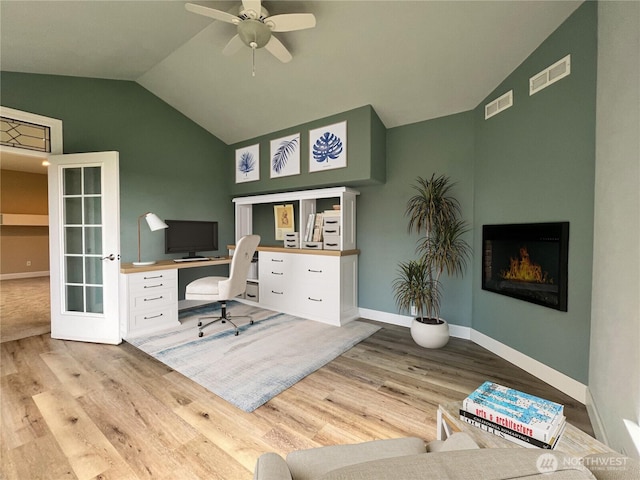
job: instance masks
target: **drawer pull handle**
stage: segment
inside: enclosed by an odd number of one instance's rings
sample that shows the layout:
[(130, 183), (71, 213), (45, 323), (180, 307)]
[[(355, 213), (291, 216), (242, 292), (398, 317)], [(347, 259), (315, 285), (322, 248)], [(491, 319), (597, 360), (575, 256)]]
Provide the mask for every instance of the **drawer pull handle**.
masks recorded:
[(316, 273), (320, 273), (324, 272), (322, 270), (318, 270), (308, 269), (308, 272)]
[(163, 286), (162, 282), (161, 284), (153, 285), (146, 285), (144, 286), (145, 290), (147, 288), (154, 288), (161, 287)]
[(160, 297), (149, 298), (145, 298), (144, 301), (147, 302), (145, 301), (150, 301), (159, 300), (165, 298), (162, 296), (158, 296)]
[(271, 293), (281, 295), (283, 295), (283, 292), (279, 292), (271, 290)]
[(326, 230), (326, 233), (331, 234), (337, 234), (337, 230)]
[(308, 297), (308, 301), (309, 300), (317, 302), (322, 302), (322, 299), (317, 299), (310, 297)]
[(148, 276), (143, 277), (144, 279), (145, 280), (161, 278), (163, 278), (163, 275), (155, 275), (157, 276), (146, 277)]
[(276, 262), (281, 263), (283, 262), (283, 259), (271, 259), (272, 262)]
[(310, 249), (319, 248), (319, 246), (318, 245), (314, 245), (306, 244), (305, 247), (306, 248)]
[(329, 246), (336, 247), (339, 245), (336, 243), (331, 243), (327, 242), (326, 245)]
[(326, 220), (325, 223), (328, 224), (337, 224), (340, 222), (337, 220)]
[(274, 275), (283, 275), (283, 272), (272, 272), (274, 271), (270, 272)]
[(162, 313), (157, 315), (151, 316), (145, 316), (144, 318), (145, 320), (150, 319), (161, 317), (165, 314)]
[(257, 296), (258, 295), (247, 294), (247, 297), (252, 298), (256, 298)]

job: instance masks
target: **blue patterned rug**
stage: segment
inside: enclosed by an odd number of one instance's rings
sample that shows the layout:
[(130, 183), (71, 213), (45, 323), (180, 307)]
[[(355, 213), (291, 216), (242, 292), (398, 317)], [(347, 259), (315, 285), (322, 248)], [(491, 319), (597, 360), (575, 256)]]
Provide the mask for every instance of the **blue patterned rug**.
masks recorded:
[(204, 337), (198, 339), (197, 326), (198, 317), (207, 314), (218, 314), (220, 310), (218, 304), (180, 313), (181, 326), (146, 336), (127, 338), (128, 342), (221, 397), (246, 412), (251, 412), (303, 378), (318, 369), (377, 331), (380, 327), (365, 322), (353, 321), (341, 327), (332, 326), (231, 301), (227, 307), (232, 316), (249, 315), (254, 319), (254, 325), (248, 325), (248, 319), (238, 319), (240, 335), (235, 337), (233, 328), (219, 322), (206, 328)]

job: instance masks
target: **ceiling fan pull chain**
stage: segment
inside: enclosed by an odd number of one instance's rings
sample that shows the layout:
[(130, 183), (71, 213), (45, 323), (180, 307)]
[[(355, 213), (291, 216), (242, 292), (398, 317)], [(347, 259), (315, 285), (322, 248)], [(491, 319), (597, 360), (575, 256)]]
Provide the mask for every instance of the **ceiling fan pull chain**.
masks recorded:
[(256, 49), (254, 48), (252, 48), (252, 77), (255, 77), (255, 53)]

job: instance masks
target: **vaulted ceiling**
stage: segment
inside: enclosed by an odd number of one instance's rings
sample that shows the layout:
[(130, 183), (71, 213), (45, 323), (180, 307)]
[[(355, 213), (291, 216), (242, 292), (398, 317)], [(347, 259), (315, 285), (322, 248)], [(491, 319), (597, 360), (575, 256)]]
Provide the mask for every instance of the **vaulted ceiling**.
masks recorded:
[[(255, 77), (252, 73), (252, 55), (248, 46), (232, 56), (224, 56), (221, 51), (236, 31), (236, 26), (191, 13), (184, 8), (185, 1), (0, 1), (0, 68), (7, 71), (129, 80), (135, 81), (228, 144), (237, 142), (371, 103), (388, 128), (468, 110), (475, 107), (580, 5), (580, 1), (263, 1), (271, 15), (286, 13), (314, 13), (317, 22), (316, 28), (275, 34), (294, 56), (290, 63), (281, 63), (264, 49), (255, 51)], [(194, 2), (227, 11), (241, 2)]]

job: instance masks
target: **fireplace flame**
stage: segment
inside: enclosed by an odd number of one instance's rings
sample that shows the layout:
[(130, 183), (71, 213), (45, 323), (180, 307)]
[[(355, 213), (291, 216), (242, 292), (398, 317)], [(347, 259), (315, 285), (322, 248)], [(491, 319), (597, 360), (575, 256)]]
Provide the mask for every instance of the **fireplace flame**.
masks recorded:
[(531, 261), (528, 251), (526, 247), (520, 247), (520, 258), (510, 258), (510, 267), (508, 271), (502, 270), (501, 275), (503, 279), (547, 284), (554, 284), (553, 279), (548, 278), (548, 272), (543, 272), (541, 266)]

